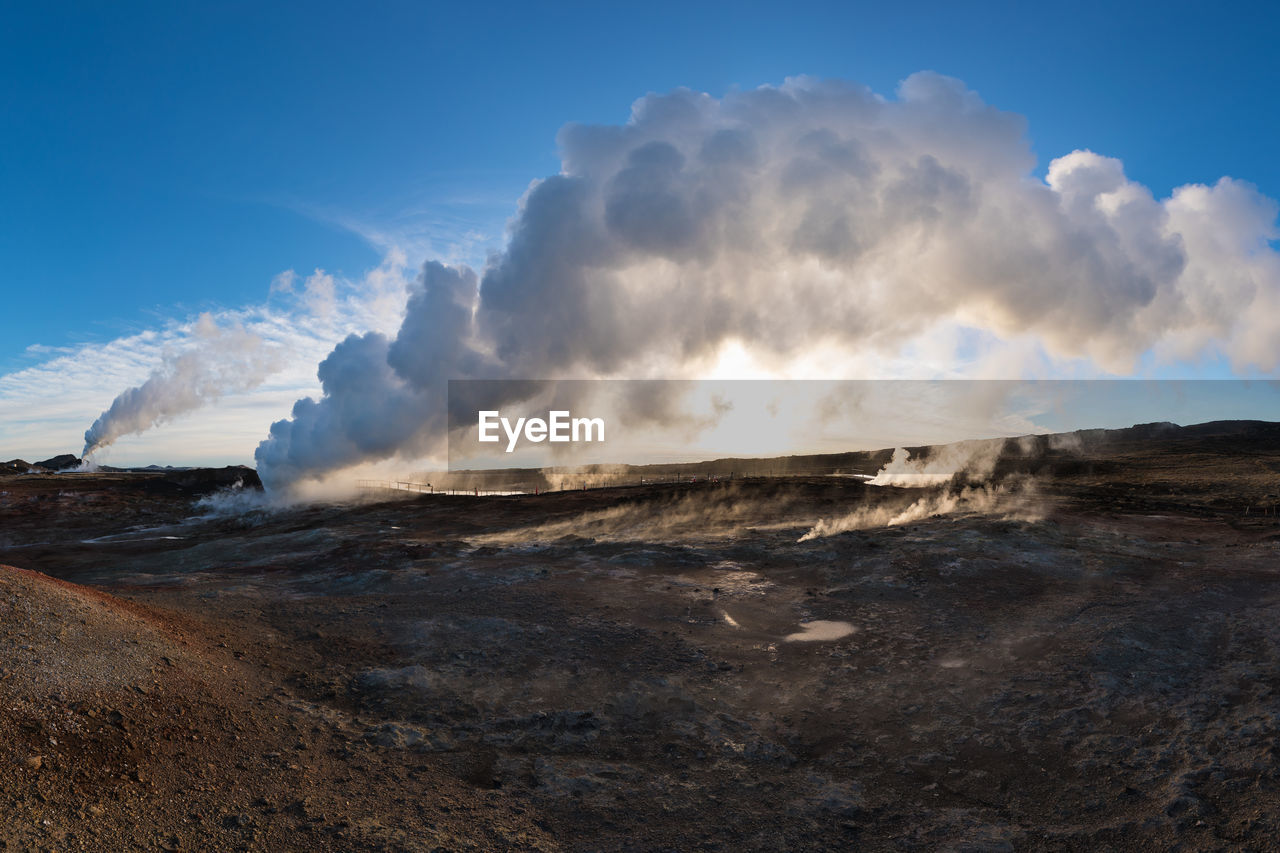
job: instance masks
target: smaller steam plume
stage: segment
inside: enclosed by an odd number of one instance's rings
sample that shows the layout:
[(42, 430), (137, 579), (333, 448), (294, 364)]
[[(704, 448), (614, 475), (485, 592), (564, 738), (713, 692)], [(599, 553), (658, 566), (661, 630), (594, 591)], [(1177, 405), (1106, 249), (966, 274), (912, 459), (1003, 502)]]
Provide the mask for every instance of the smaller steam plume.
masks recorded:
[(878, 486), (919, 487), (946, 483), (960, 473), (975, 481), (983, 481), (990, 477), (998, 460), (1004, 443), (1003, 439), (964, 441), (930, 448), (928, 456), (912, 459), (906, 448), (896, 448), (890, 461), (867, 483)]
[(195, 345), (184, 352), (168, 356), (144, 383), (122, 392), (85, 433), (84, 458), (126, 435), (137, 434), (215, 401), (225, 394), (253, 389), (283, 365), (280, 353), (257, 336), (238, 326), (222, 329), (208, 313), (200, 315), (192, 330)]
[(794, 524), (785, 520), (796, 513), (795, 497), (781, 492), (767, 496), (746, 494), (731, 485), (716, 490), (654, 500), (633, 501), (521, 528), (484, 535), (473, 539), (476, 544), (498, 546), (539, 542), (555, 542), (566, 537), (589, 538), (598, 542), (664, 542), (711, 539), (734, 536), (745, 527), (761, 528)]
[(841, 517), (830, 520), (822, 519), (797, 541), (802, 542), (833, 535), (852, 530), (898, 526), (931, 517), (956, 513), (973, 513), (988, 514), (994, 512), (1006, 492), (1004, 486), (988, 485), (979, 487), (967, 487), (955, 492), (946, 492), (921, 498), (904, 509), (893, 507), (873, 507), (860, 509)]
[[(797, 541), (802, 542), (855, 530), (896, 526), (939, 516), (962, 514), (998, 515), (1007, 519), (1035, 521), (1044, 517), (1046, 503), (1034, 478), (1025, 476), (1007, 477), (1001, 482), (990, 482), (1006, 442), (1004, 438), (961, 442), (929, 448), (926, 455), (913, 459), (905, 448), (896, 448), (890, 462), (868, 481), (868, 485), (935, 489), (904, 508), (899, 504), (862, 507), (837, 518), (820, 520)], [(1038, 450), (1037, 439), (1029, 436), (1013, 442), (1023, 456), (1034, 455)]]

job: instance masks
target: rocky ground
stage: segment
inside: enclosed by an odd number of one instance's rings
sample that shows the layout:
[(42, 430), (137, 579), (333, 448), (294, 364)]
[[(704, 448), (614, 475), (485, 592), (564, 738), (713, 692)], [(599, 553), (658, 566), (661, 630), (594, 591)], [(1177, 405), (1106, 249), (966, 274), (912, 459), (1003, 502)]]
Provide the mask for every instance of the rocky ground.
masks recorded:
[(191, 486), (146, 473), (6, 475), (0, 478), (0, 564), (0, 630), (0, 848), (18, 850), (923, 850), (1274, 849), (1280, 836), (1280, 522), (1272, 506), (1280, 477), (1280, 440), (1266, 430), (1256, 435), (1133, 441), (1063, 455), (1055, 465), (1008, 463), (999, 470), (1014, 485), (994, 502), (798, 542), (820, 519), (912, 503), (956, 488), (894, 489), (836, 477), (795, 477), (482, 498), (443, 496), (270, 511), (249, 494), (200, 506)]

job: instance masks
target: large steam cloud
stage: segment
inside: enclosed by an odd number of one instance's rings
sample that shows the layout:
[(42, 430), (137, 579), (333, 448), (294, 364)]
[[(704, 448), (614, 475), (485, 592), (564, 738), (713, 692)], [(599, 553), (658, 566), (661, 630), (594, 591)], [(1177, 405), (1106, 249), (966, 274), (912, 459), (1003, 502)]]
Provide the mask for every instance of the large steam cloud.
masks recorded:
[(729, 346), (743, 347), (761, 364), (778, 364), (818, 346), (845, 352), (896, 354), (941, 328), (974, 330), (983, 340), (1028, 340), (1049, 360), (1085, 359), (1104, 372), (1127, 373), (1146, 352), (1166, 360), (1226, 356), (1236, 368), (1275, 371), (1280, 349), (1280, 257), (1274, 249), (1276, 204), (1237, 180), (1181, 187), (1163, 202), (1125, 176), (1121, 162), (1083, 150), (1055, 159), (1041, 181), (1019, 117), (993, 108), (957, 81), (925, 72), (906, 79), (892, 101), (854, 84), (801, 78), (720, 99), (687, 90), (641, 98), (625, 126), (567, 126), (560, 135), (562, 171), (531, 186), (512, 225), (509, 245), (479, 273), (428, 262), (411, 296), (403, 325), (393, 340), (376, 333), (344, 340), (320, 366), (324, 397), (301, 400), (256, 451), (259, 470), (272, 487), (368, 460), (437, 451), (444, 432), (444, 381), (452, 377), (695, 376)]
[(225, 394), (250, 389), (260, 384), (282, 365), (279, 350), (269, 346), (259, 337), (239, 327), (221, 328), (207, 312), (198, 318), (192, 330), (193, 346), (180, 354), (172, 354), (140, 385), (123, 391), (86, 431), (83, 456), (87, 457), (126, 435), (142, 433), (152, 427), (212, 403)]

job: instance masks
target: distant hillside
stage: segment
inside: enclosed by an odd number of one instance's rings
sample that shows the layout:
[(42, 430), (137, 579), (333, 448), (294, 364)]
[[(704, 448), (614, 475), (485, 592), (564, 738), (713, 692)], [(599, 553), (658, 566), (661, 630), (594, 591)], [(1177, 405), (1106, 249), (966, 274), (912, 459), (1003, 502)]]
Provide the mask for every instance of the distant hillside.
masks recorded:
[[(516, 488), (545, 489), (679, 479), (853, 475), (872, 476), (891, 461), (894, 447), (880, 450), (754, 458), (730, 457), (694, 462), (636, 465), (592, 465), (560, 469), (505, 469), (471, 470), (417, 475), (432, 480), (439, 488), (488, 489)], [(1243, 444), (1272, 448), (1280, 447), (1280, 423), (1246, 420), (1229, 420), (1182, 426), (1168, 422), (1145, 423), (1119, 429), (1087, 429), (1063, 433), (1030, 435), (988, 440), (1002, 443), (996, 473), (1049, 473), (1058, 469), (1073, 470), (1084, 462), (1136, 450), (1174, 452), (1192, 442), (1201, 451), (1218, 447), (1224, 452), (1239, 453)], [(952, 444), (905, 447), (913, 459), (927, 459)]]

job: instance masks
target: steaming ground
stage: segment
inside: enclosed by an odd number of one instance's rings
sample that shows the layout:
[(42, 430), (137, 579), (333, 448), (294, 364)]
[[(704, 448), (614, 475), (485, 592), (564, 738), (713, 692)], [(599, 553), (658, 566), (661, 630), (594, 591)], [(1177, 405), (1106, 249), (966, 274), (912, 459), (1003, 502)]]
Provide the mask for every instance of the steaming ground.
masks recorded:
[[(360, 505), (212, 511), (148, 474), (11, 476), (0, 480), (0, 561), (80, 584), (0, 568), (5, 635), (0, 646), (6, 842), (11, 849), (606, 850), (1267, 849), (1279, 831), (1280, 666), (1280, 428), (1112, 445), (1032, 472), (1006, 460), (992, 466), (997, 502), (802, 539), (824, 520), (906, 511), (920, 502), (956, 499), (975, 486), (877, 487), (850, 477), (796, 477), (489, 498), (433, 497)], [(1020, 495), (1034, 472), (1036, 514), (1020, 514), (999, 503)]]

